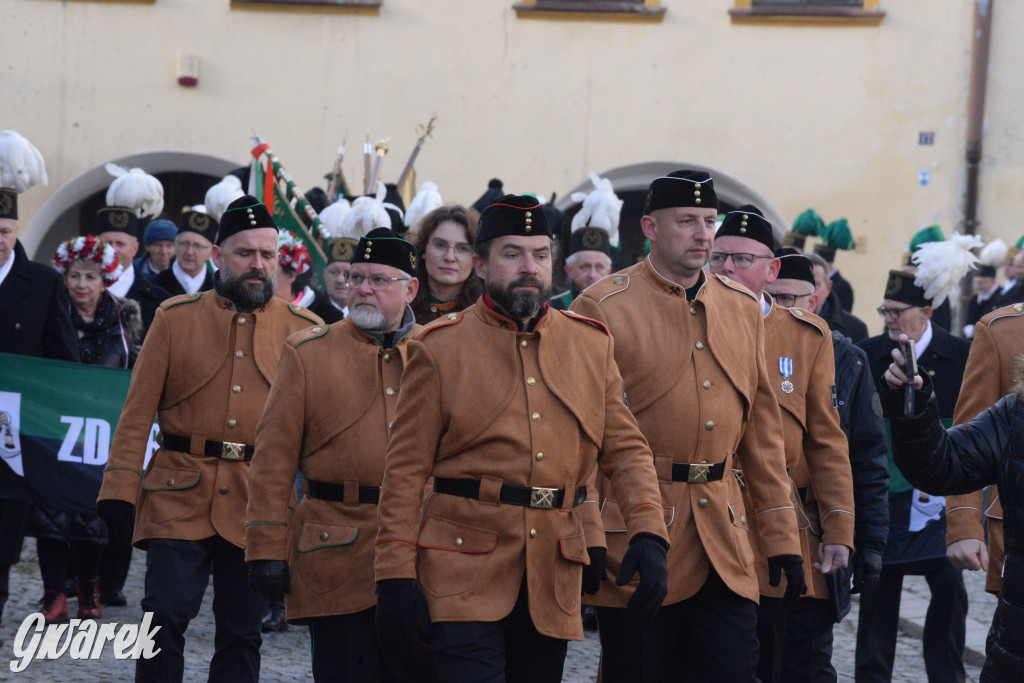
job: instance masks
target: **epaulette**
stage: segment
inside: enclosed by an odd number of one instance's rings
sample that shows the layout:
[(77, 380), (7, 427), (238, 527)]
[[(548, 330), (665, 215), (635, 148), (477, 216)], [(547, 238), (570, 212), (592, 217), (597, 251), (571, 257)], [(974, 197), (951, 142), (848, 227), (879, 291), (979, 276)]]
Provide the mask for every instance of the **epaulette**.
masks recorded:
[(756, 301), (758, 301), (757, 297), (746, 287), (740, 283), (732, 280), (726, 276), (722, 275), (712, 275), (727, 287), (750, 297)]
[(619, 293), (628, 289), (630, 282), (630, 276), (622, 274), (614, 274), (605, 277), (599, 280), (584, 290), (590, 297), (600, 303), (605, 299), (615, 294)]
[(560, 312), (571, 319), (581, 322), (588, 323), (604, 332), (607, 336), (611, 336), (610, 332), (606, 325), (599, 321), (579, 314), (571, 310), (561, 310)]
[(993, 311), (992, 316), (987, 323), (989, 326), (997, 320), (1003, 318), (1020, 316), (1024, 311), (1024, 304), (1018, 303)]
[(319, 325), (321, 321), (317, 318), (310, 316), (308, 310), (296, 304), (292, 303), (288, 305), (288, 309), (294, 314), (306, 320), (315, 325)]
[(201, 292), (195, 292), (197, 293), (179, 295), (168, 299), (159, 306), (165, 311), (166, 311), (173, 307), (181, 304), (194, 302), (199, 300), (201, 297)]
[(445, 315), (429, 323), (420, 330), (417, 338), (420, 340), (424, 339), (427, 334), (432, 331), (440, 328), (457, 324), (464, 318), (464, 312), (454, 312)]
[(287, 341), (297, 348), (302, 344), (311, 340), (324, 336), (330, 329), (332, 325), (316, 325), (296, 332), (288, 336)]
[(797, 319), (812, 326), (820, 332), (823, 337), (827, 335), (826, 330), (817, 322), (819, 321), (823, 322), (818, 316), (798, 308), (792, 307), (787, 310)]

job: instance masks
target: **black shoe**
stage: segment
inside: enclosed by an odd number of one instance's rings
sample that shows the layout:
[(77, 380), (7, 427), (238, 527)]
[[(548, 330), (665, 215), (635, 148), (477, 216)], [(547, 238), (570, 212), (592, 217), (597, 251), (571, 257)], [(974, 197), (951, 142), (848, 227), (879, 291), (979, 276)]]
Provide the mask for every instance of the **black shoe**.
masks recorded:
[(127, 600), (122, 590), (114, 589), (105, 590), (100, 593), (100, 603), (107, 606), (127, 606)]
[(287, 631), (288, 627), (285, 617), (285, 611), (282, 609), (272, 609), (263, 620), (261, 628), (262, 633), (273, 632), (282, 632)]
[(582, 620), (584, 631), (594, 632), (598, 632), (598, 625), (596, 611), (593, 606), (585, 605), (582, 608)]

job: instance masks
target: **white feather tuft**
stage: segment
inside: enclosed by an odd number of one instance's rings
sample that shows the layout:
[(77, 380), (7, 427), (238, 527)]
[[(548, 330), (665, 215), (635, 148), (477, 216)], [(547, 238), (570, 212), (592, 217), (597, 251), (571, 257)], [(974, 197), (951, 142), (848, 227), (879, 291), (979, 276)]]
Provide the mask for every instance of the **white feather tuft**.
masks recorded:
[(379, 227), (391, 228), (391, 220), (384, 206), (384, 198), (386, 194), (386, 189), (383, 183), (378, 182), (377, 192), (374, 197), (365, 196), (355, 199), (349, 212), (343, 217), (339, 230), (345, 236), (357, 238)]
[[(590, 171), (590, 178), (595, 189), (588, 194), (582, 201), (582, 208), (574, 215), (571, 225), (571, 232), (584, 227), (602, 228), (608, 232), (611, 246), (617, 246), (619, 242), (618, 228), (623, 202), (614, 192), (612, 184), (609, 179), (599, 177), (596, 173)], [(572, 200), (579, 201), (577, 197), (583, 193), (573, 193)]]
[(933, 302), (933, 306), (937, 306), (958, 289), (960, 280), (976, 265), (978, 259), (970, 250), (982, 246), (982, 238), (972, 235), (962, 235), (955, 232), (948, 240), (922, 244), (912, 258), (917, 267), (915, 285), (924, 289), (925, 297)]
[(436, 184), (430, 181), (426, 181), (420, 185), (417, 193), (410, 203), (404, 217), (404, 222), (411, 234), (418, 234), (424, 218), (427, 214), (443, 205), (443, 201)]
[(982, 264), (994, 267), (1002, 266), (1006, 261), (1008, 254), (1008, 246), (1003, 240), (996, 238), (984, 246), (979, 253), (979, 260)]
[(351, 235), (342, 233), (342, 224), (344, 217), (348, 214), (351, 209), (351, 205), (348, 200), (340, 197), (337, 201), (326, 207), (318, 214), (323, 226), (324, 230), (329, 237), (334, 238), (349, 237), (354, 239), (358, 238), (358, 235)]
[(240, 179), (233, 175), (227, 175), (219, 182), (208, 189), (204, 198), (204, 202), (210, 215), (219, 222), (224, 212), (231, 203), (245, 194), (242, 188)]
[(164, 203), (164, 191), (161, 183), (157, 179), (140, 168), (125, 169), (109, 162), (104, 168), (116, 179), (110, 185), (106, 194), (106, 206), (121, 206), (133, 209), (138, 217), (157, 217), (163, 211)]
[(40, 152), (31, 142), (15, 131), (11, 130), (0, 131), (0, 186), (14, 189), (20, 193), (39, 183), (48, 184), (44, 160)]

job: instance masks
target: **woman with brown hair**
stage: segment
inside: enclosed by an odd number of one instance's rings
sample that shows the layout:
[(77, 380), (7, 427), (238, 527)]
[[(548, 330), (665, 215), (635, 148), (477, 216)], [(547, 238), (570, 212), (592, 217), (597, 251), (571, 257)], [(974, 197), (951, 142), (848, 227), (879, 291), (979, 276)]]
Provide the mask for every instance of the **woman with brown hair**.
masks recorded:
[(443, 315), (462, 310), (476, 301), (483, 291), (482, 284), (472, 267), (473, 243), (475, 239), (479, 214), (475, 211), (460, 205), (451, 204), (442, 206), (427, 214), (415, 239), (415, 244), (419, 258), (416, 275), (420, 282), (419, 292), (411, 305), (418, 324), (425, 324)]

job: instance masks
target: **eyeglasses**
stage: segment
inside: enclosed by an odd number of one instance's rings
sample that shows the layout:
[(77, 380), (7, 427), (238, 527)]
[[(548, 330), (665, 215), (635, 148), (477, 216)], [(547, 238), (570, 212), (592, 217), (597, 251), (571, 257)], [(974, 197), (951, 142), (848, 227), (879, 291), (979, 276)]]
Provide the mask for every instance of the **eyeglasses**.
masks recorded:
[(209, 246), (194, 242), (189, 242), (184, 241), (180, 242), (175, 242), (177, 248), (183, 251), (193, 250), (197, 252), (202, 252), (210, 249), (212, 245)]
[(906, 311), (915, 307), (909, 306), (901, 308), (888, 308), (884, 306), (879, 306), (876, 310), (881, 318), (891, 317), (897, 319)]
[(368, 281), (372, 290), (386, 290), (392, 281), (405, 281), (411, 279), (403, 277), (395, 277), (391, 278), (378, 275), (366, 276), (354, 273), (348, 273), (345, 277), (346, 285), (350, 288), (358, 289), (362, 285), (364, 281)]
[(460, 242), (453, 245), (446, 241), (439, 238), (429, 240), (428, 247), (436, 253), (442, 256), (447, 254), (449, 250), (453, 249), (456, 255), (461, 257), (470, 256), (472, 252), (471, 246), (467, 243)]
[(784, 307), (791, 307), (795, 306), (798, 300), (802, 298), (808, 298), (814, 295), (813, 292), (809, 294), (796, 294), (778, 293), (772, 294), (772, 296), (778, 304)]
[(725, 265), (726, 261), (731, 257), (735, 268), (740, 269), (745, 269), (750, 267), (754, 263), (755, 259), (772, 259), (776, 257), (772, 256), (765, 256), (746, 253), (735, 253), (713, 252), (710, 258), (710, 265), (717, 268)]

